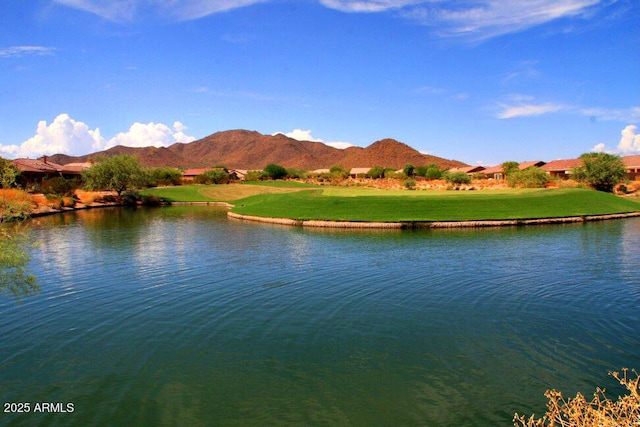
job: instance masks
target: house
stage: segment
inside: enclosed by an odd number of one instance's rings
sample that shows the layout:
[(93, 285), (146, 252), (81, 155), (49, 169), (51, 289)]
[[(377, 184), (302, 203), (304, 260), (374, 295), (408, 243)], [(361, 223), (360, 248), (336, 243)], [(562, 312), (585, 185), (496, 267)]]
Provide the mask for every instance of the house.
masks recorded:
[(182, 177), (183, 181), (192, 181), (194, 180), (196, 176), (200, 175), (210, 170), (212, 168), (195, 168), (193, 169), (188, 169), (184, 171)]
[[(494, 166), (485, 169), (480, 172), (488, 179), (500, 180), (504, 178), (503, 168), (502, 164)], [(547, 164), (543, 161), (526, 161), (518, 164), (518, 170), (522, 171), (532, 167), (541, 167)]]
[(49, 162), (46, 157), (39, 159), (35, 159), (21, 158), (13, 160), (12, 162), (20, 172), (18, 179), (18, 184), (24, 188), (38, 187), (41, 186), (43, 180), (58, 177), (62, 177), (63, 166), (61, 165)]
[(547, 163), (540, 168), (544, 169), (550, 176), (565, 179), (569, 179), (573, 168), (578, 167), (582, 165), (582, 160), (578, 159), (561, 159), (557, 160), (554, 160)]
[(363, 177), (367, 175), (371, 169), (372, 168), (351, 168), (350, 173), (349, 173), (352, 178)]
[(630, 180), (640, 180), (640, 155), (633, 155), (629, 156), (625, 156), (621, 158), (626, 168)]
[(463, 172), (469, 175), (473, 175), (473, 174), (481, 172), (485, 170), (485, 166), (468, 166), (466, 167), (452, 168), (447, 171), (451, 173), (462, 172)]

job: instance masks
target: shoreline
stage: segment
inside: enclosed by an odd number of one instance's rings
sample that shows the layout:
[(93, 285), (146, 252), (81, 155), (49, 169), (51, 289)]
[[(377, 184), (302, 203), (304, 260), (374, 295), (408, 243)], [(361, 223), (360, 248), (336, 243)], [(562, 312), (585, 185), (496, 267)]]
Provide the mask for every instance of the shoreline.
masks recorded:
[(227, 217), (235, 220), (299, 227), (348, 229), (429, 229), (452, 228), (476, 228), (556, 224), (579, 223), (636, 217), (640, 217), (640, 212), (634, 212), (611, 214), (547, 218), (518, 219), (512, 220), (482, 220), (460, 221), (417, 221), (395, 222), (368, 222), (346, 221), (314, 220), (298, 220), (283, 218), (270, 218), (239, 214), (227, 211)]

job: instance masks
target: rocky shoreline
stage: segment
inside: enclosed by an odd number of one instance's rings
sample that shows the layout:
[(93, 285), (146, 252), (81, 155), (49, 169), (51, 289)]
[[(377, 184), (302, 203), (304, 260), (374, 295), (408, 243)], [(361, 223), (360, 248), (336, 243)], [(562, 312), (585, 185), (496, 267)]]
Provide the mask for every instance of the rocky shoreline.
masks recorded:
[(578, 223), (635, 217), (640, 217), (640, 212), (633, 212), (616, 214), (576, 216), (570, 217), (503, 220), (452, 221), (419, 221), (397, 222), (366, 222), (344, 221), (306, 220), (298, 220), (283, 218), (269, 218), (246, 215), (228, 212), (227, 217), (238, 220), (299, 227), (305, 227), (351, 229), (427, 229), (450, 228), (470, 228), (493, 227), (518, 226), (575, 223)]

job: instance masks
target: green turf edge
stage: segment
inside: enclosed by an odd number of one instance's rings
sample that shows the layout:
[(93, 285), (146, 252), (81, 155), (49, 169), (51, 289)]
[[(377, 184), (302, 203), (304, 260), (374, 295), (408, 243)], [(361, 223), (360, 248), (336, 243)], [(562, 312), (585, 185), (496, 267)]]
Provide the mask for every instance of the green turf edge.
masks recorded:
[(640, 211), (640, 202), (605, 193), (582, 189), (543, 189), (512, 193), (470, 192), (462, 192), (452, 195), (407, 192), (407, 196), (387, 196), (383, 195), (347, 197), (323, 195), (322, 190), (309, 190), (291, 193), (257, 195), (236, 201), (232, 212), (243, 215), (271, 218), (285, 218), (297, 220), (315, 220), (371, 222), (456, 221), (470, 221), (557, 218), (580, 216), (614, 214)]

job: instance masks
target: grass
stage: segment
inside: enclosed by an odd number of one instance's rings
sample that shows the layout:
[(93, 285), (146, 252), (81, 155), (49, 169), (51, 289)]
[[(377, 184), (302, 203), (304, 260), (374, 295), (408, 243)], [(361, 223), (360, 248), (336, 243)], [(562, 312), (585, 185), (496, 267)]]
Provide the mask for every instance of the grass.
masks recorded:
[(190, 185), (170, 187), (162, 187), (145, 190), (140, 193), (144, 195), (154, 195), (173, 202), (231, 202), (252, 196), (262, 194), (282, 193), (296, 191), (303, 189), (315, 188), (314, 186), (297, 182), (281, 181), (266, 181), (247, 184), (213, 185)]
[(232, 211), (241, 214), (258, 216), (304, 220), (368, 221), (385, 222), (496, 220), (562, 217), (619, 213), (640, 211), (640, 203), (605, 193), (581, 189), (512, 190), (477, 192), (424, 192), (357, 190), (354, 194), (348, 189), (333, 189), (328, 191), (311, 190), (282, 194), (265, 194), (253, 196), (238, 201)]
[(496, 220), (562, 217), (619, 213), (640, 211), (640, 201), (621, 198), (614, 195), (590, 190), (570, 188), (562, 189), (533, 189), (477, 191), (428, 191), (382, 190), (358, 187), (319, 187), (287, 181), (268, 182), (222, 185), (197, 185), (157, 188), (146, 190), (142, 194), (152, 194), (176, 202), (228, 202), (234, 204), (233, 212), (246, 215), (303, 220), (367, 221), (386, 222)]

